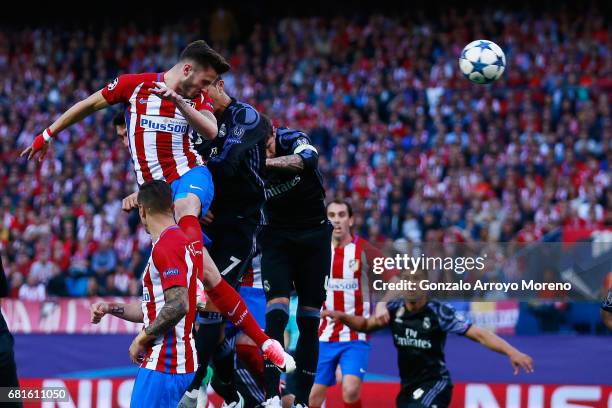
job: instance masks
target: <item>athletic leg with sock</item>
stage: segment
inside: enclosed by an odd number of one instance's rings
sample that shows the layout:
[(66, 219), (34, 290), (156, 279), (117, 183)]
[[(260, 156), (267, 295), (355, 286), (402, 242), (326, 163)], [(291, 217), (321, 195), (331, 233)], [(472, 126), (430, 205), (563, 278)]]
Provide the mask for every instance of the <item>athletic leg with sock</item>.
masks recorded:
[[(289, 297), (293, 287), (293, 280), (292, 273), (294, 264), (291, 256), (295, 249), (292, 244), (290, 239), (284, 235), (282, 231), (269, 227), (264, 227), (261, 239), (261, 249), (262, 253), (261, 264), (262, 281), (267, 300), (266, 315), (266, 334), (279, 342), (283, 342), (285, 329), (289, 318)], [(266, 406), (275, 407), (280, 406), (280, 371), (267, 361), (264, 366), (264, 387), (266, 394)]]
[[(261, 329), (234, 288), (222, 279), (218, 269), (203, 245), (203, 236), (198, 217), (204, 212), (208, 211), (212, 198), (212, 181), (203, 176), (199, 178), (198, 183), (206, 183), (204, 187), (198, 189), (193, 192), (185, 190), (187, 184), (191, 189), (193, 184), (199, 185), (188, 177), (184, 177), (171, 184), (175, 195), (175, 217), (178, 221), (179, 226), (191, 241), (196, 258), (196, 262), (202, 262), (204, 267), (203, 278), (205, 288), (210, 299), (208, 309), (213, 312), (220, 312), (252, 338), (264, 353), (264, 356), (278, 366), (291, 370), (295, 367), (292, 358), (286, 354), (280, 344), (269, 339)], [(208, 350), (214, 350), (222, 334), (222, 324), (211, 323), (206, 334), (202, 334), (198, 343), (210, 344), (198, 348), (203, 351), (199, 355), (199, 366), (194, 379), (186, 393), (187, 398), (192, 399), (195, 390), (196, 395), (202, 381), (206, 374), (210, 355)]]
[(308, 407), (309, 398), (316, 374), (319, 352), (319, 341), (318, 330), (320, 322), (320, 311), (326, 296), (325, 284), (331, 265), (331, 229), (327, 224), (308, 230), (299, 235), (300, 250), (295, 254), (298, 262), (294, 282), (298, 300), (298, 307), (296, 320), (299, 330), (299, 335), (295, 353), (297, 369), (295, 373), (296, 380), (295, 399), (294, 405)]

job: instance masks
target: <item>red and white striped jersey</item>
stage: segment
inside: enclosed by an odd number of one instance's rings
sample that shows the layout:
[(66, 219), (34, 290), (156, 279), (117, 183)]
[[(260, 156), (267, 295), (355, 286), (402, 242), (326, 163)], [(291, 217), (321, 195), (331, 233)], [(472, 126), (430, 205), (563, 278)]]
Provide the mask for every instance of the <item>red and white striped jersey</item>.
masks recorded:
[[(138, 184), (153, 180), (164, 180), (170, 184), (192, 168), (203, 164), (202, 158), (196, 151), (190, 138), (190, 127), (186, 119), (173, 102), (162, 99), (148, 90), (159, 85), (164, 86), (164, 73), (123, 74), (102, 89), (102, 95), (109, 104), (122, 103), (126, 105), (125, 115), (128, 135), (129, 148), (134, 165)], [(213, 112), (212, 100), (203, 92), (199, 97), (186, 101), (199, 111), (207, 110)]]
[(241, 286), (248, 287), (263, 289), (261, 274), (261, 254), (259, 253), (253, 257), (251, 265), (247, 270), (242, 280)]
[[(372, 267), (374, 258), (383, 256), (382, 252), (367, 241), (355, 235), (351, 242), (343, 247), (332, 247), (332, 267), (326, 286), (327, 293), (325, 302), (322, 310), (330, 310), (341, 311), (351, 315), (369, 317), (370, 313)], [(330, 317), (321, 320), (319, 331), (319, 341), (334, 342), (341, 342), (359, 340), (367, 340), (367, 334), (352, 330), (341, 322), (334, 322)]]
[(191, 373), (197, 369), (197, 355), (192, 330), (196, 314), (196, 280), (200, 267), (195, 264), (194, 248), (189, 243), (188, 239), (177, 225), (164, 230), (157, 241), (153, 243), (152, 252), (142, 279), (143, 289), (142, 306), (145, 327), (149, 326), (157, 317), (165, 303), (164, 291), (175, 286), (188, 287), (189, 310), (185, 317), (163, 336), (156, 338), (147, 349), (141, 367), (168, 373)]

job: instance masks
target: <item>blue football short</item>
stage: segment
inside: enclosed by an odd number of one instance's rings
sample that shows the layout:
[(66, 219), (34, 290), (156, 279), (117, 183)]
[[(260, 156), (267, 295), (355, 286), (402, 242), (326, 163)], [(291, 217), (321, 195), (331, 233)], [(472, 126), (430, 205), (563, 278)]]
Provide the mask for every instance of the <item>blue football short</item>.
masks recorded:
[(370, 344), (364, 341), (358, 340), (359, 341), (335, 342), (320, 342), (319, 355), (315, 384), (319, 384), (329, 386), (336, 384), (336, 369), (339, 364), (343, 375), (354, 375), (358, 377), (362, 380), (367, 370), (369, 354), (371, 348)]
[(130, 408), (147, 408), (151, 407), (168, 408), (175, 408), (196, 374), (195, 373), (175, 374), (166, 373), (144, 368), (139, 368), (132, 392), (130, 404)]
[(198, 166), (193, 168), (171, 183), (172, 193), (173, 191), (173, 201), (187, 197), (188, 193), (195, 194), (199, 199), (201, 203), (201, 215), (204, 216), (207, 212), (212, 202), (214, 195), (214, 186), (211, 173), (206, 166)]
[[(171, 183), (173, 195), (173, 201), (187, 197), (188, 193), (194, 194), (199, 198), (201, 205), (201, 217), (205, 216), (209, 209), (214, 196), (214, 186), (211, 173), (206, 166), (198, 166), (193, 168)], [(205, 247), (211, 243), (210, 239), (203, 233)]]

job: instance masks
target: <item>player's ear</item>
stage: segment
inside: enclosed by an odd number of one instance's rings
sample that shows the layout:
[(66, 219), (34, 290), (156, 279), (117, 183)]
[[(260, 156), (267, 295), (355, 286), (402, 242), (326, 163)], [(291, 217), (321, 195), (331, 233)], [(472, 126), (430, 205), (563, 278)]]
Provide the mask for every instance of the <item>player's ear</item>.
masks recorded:
[(189, 63), (185, 63), (183, 66), (183, 72), (184, 76), (188, 76), (189, 74), (193, 69), (193, 65)]
[(349, 219), (349, 227), (353, 227), (354, 223), (354, 218), (352, 215)]

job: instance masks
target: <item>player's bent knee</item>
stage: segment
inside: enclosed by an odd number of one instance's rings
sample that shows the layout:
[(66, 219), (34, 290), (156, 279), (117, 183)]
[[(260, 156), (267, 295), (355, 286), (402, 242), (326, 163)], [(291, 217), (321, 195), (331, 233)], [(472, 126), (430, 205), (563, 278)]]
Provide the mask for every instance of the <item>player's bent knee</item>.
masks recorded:
[(176, 219), (179, 220), (184, 216), (191, 215), (199, 217), (201, 208), (200, 199), (196, 195), (192, 193), (188, 193), (186, 197), (180, 198), (174, 201), (174, 211)]
[(342, 390), (343, 400), (348, 403), (354, 402), (358, 400), (360, 395), (361, 381), (358, 377), (348, 375), (344, 377), (342, 384)]

